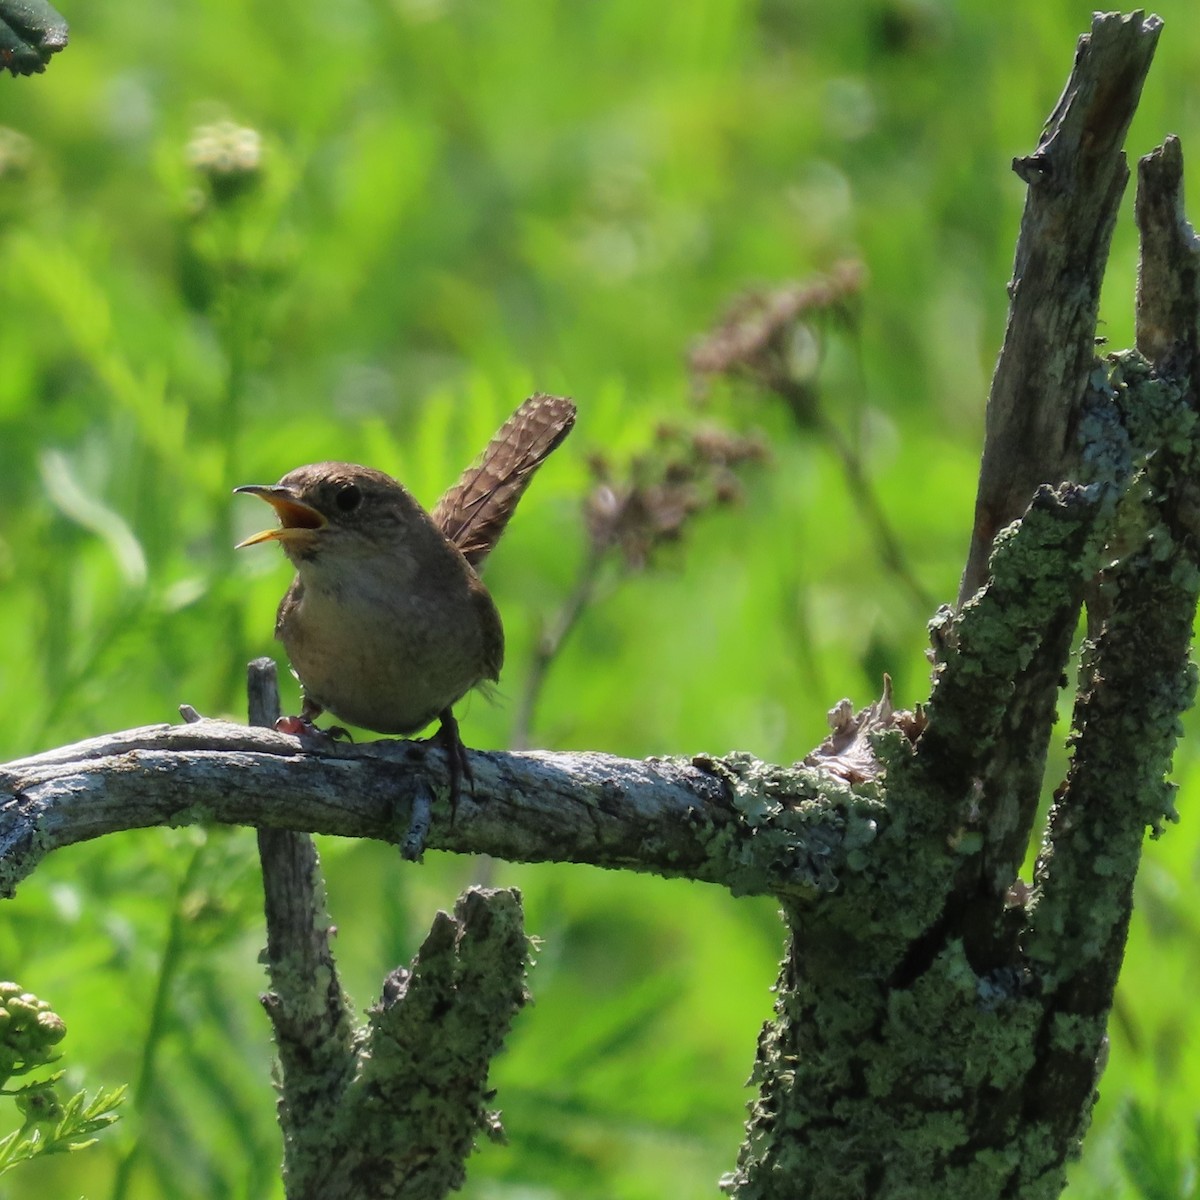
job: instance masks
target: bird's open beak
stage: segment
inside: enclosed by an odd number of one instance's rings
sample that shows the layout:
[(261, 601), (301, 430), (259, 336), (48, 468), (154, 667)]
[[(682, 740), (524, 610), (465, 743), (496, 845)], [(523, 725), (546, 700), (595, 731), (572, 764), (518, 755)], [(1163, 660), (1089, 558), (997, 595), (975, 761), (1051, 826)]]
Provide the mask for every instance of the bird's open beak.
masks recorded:
[(235, 494), (254, 494), (273, 506), (281, 526), (254, 534), (237, 544), (235, 548), (239, 549), (269, 540), (285, 541), (293, 530), (315, 530), (323, 528), (327, 523), (326, 518), (313, 507), (299, 500), (289, 488), (277, 485), (246, 485), (234, 489)]

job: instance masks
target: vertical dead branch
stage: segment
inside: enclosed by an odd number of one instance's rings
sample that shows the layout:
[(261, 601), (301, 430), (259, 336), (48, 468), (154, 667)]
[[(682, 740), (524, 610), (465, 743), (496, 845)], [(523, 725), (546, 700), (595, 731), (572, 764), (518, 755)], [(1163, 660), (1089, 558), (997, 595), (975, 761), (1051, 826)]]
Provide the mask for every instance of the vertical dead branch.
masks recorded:
[(1137, 287), (1136, 328), (1137, 349), (1157, 371), (1173, 370), (1183, 377), (1194, 378), (1194, 365), (1200, 361), (1196, 313), (1200, 310), (1200, 241), (1184, 213), (1183, 165), (1182, 150), (1178, 137), (1172, 136), (1139, 163), (1139, 184), (1135, 208), (1142, 244)]
[[(272, 989), (261, 998), (273, 1026), (280, 1063), (279, 1120), (284, 1140), (284, 1177), (289, 1197), (309, 1194), (307, 1179), (311, 1171), (309, 1142), (323, 1142), (354, 1071), (353, 1028), (330, 945), (332, 931), (315, 842), (309, 834), (261, 827), (257, 833), (263, 876), (267, 936), (266, 963)], [(251, 725), (272, 727), (280, 714), (275, 662), (265, 657), (249, 664), (249, 716)]]
[[(1025, 1099), (1028, 1119), (1068, 1135), (1085, 1129), (1106, 1022), (1124, 950), (1145, 829), (1160, 833), (1163, 821), (1174, 819), (1173, 786), (1165, 782), (1178, 734), (1178, 715), (1193, 702), (1197, 673), (1188, 658), (1200, 587), (1194, 437), (1200, 371), (1200, 243), (1183, 215), (1182, 153), (1177, 139), (1173, 138), (1140, 161), (1136, 213), (1141, 239), (1137, 318), (1138, 347), (1152, 365), (1152, 372), (1133, 360), (1124, 369), (1125, 423), (1146, 456), (1147, 499), (1139, 520), (1150, 532), (1108, 573), (1104, 584), (1111, 594), (1103, 630), (1086, 648), (1073, 724), (1077, 732), (1072, 767), (1056, 795), (1038, 871), (1027, 953), (1038, 965), (1048, 1005), (1038, 1043), (1041, 1073), (1032, 1079)], [(1175, 428), (1161, 424), (1173, 400)], [(1084, 1127), (1069, 1127), (1079, 1113)]]
[(1013, 169), (1029, 186), (1010, 286), (1009, 319), (988, 402), (985, 439), (971, 543), (959, 595), (960, 606), (982, 585), (987, 575), (987, 561), (996, 533), (1021, 515), (1039, 485), (1073, 477), (1078, 456), (1077, 431), (1085, 387), (1094, 364), (1094, 341), (1101, 285), (1119, 204), (1129, 175), (1122, 146), (1154, 54), (1162, 22), (1137, 11), (1130, 15), (1096, 14), (1091, 33), (1080, 38), (1073, 71), (1032, 155), (1014, 160)]

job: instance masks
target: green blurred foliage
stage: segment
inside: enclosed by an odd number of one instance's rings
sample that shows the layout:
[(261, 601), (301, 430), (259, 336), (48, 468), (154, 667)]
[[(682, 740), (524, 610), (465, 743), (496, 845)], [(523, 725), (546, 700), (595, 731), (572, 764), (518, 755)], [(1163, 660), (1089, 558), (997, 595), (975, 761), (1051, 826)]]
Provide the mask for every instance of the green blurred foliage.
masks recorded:
[[(71, 46), (38, 79), (0, 80), (0, 473), (0, 759), (130, 725), (172, 720), (181, 701), (209, 715), (241, 714), (244, 663), (265, 652), (287, 570), (271, 549), (232, 552), (264, 514), (229, 491), (323, 457), (390, 469), (430, 504), (530, 390), (570, 392), (582, 411), (576, 432), (541, 474), (488, 570), (510, 640), (499, 704), (473, 698), (460, 712), (469, 745), (505, 746), (539, 632), (564, 604), (584, 560), (589, 455), (619, 463), (650, 445), (659, 423), (710, 420), (767, 437), (772, 463), (747, 475), (741, 503), (706, 515), (642, 573), (610, 570), (548, 675), (533, 743), (639, 755), (739, 748), (790, 762), (822, 738), (825, 711), (844, 695), (869, 702), (887, 670), (906, 705), (926, 692), (924, 612), (881, 558), (827, 437), (749, 387), (712, 386), (698, 402), (684, 354), (741, 288), (806, 277), (854, 257), (868, 272), (854, 321), (826, 329), (818, 383), (824, 414), (863, 462), (911, 571), (933, 598), (950, 599), (967, 542), (988, 377), (1004, 331), (1005, 291), (1023, 192), (1008, 163), (1032, 148), (1065, 78), (1090, 6), (938, 0), (854, 0), (836, 5), (718, 0), (654, 7), (632, 0), (292, 0), (74, 5)], [(564, 867), (525, 868), (436, 856), (412, 868), (387, 846), (322, 842), (345, 982), (365, 1006), (389, 967), (410, 957), (435, 911), (475, 878), (521, 886), (540, 946), (533, 995), (494, 1074), (511, 1144), (475, 1156), (466, 1195), (483, 1198), (708, 1196), (737, 1153), (747, 1077), (782, 943), (774, 906), (683, 883)], [(268, 1025), (260, 1010), (261, 895), (249, 830), (151, 830), (59, 852), (5, 908), (0, 969), (50, 1000), (72, 1028), (72, 1083), (133, 1086), (124, 1120), (84, 1154), (29, 1166), (6, 1196), (279, 1197)], [(1149, 849), (1095, 1123), (1072, 1196), (1189, 1195), (1200, 1084), (1190, 982), (1200, 950), (1191, 739), (1179, 759), (1184, 824)], [(1135, 158), (1172, 131), (1200, 145), (1200, 29), (1186, 0), (1166, 0), (1166, 30), (1129, 144)], [(1131, 341), (1135, 240), (1128, 218), (1117, 232), (1102, 317), (1114, 346)], [(222, 160), (195, 133), (225, 120), (254, 131)]]

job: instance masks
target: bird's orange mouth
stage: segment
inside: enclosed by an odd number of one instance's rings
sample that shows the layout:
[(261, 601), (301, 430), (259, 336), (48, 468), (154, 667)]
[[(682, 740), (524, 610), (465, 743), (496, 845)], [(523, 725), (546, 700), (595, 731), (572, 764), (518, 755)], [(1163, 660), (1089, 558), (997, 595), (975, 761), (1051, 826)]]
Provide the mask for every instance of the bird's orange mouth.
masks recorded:
[(270, 540), (286, 541), (294, 532), (319, 530), (328, 523), (325, 517), (310, 505), (299, 500), (289, 488), (277, 485), (244, 485), (233, 490), (238, 494), (244, 493), (258, 496), (273, 507), (281, 524), (277, 527), (256, 533), (238, 543), (235, 548), (239, 549)]

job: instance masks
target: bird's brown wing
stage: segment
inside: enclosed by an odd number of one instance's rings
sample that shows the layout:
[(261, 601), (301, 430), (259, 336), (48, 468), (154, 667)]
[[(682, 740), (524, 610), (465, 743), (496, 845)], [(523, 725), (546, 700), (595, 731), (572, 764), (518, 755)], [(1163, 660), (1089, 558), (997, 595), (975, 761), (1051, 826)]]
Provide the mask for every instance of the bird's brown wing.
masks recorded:
[(445, 537), (461, 551), (469, 563), (478, 569), (500, 537), (537, 468), (571, 431), (577, 410), (571, 399), (538, 393), (525, 401), (492, 438), (479, 460), (440, 499), (430, 515)]

